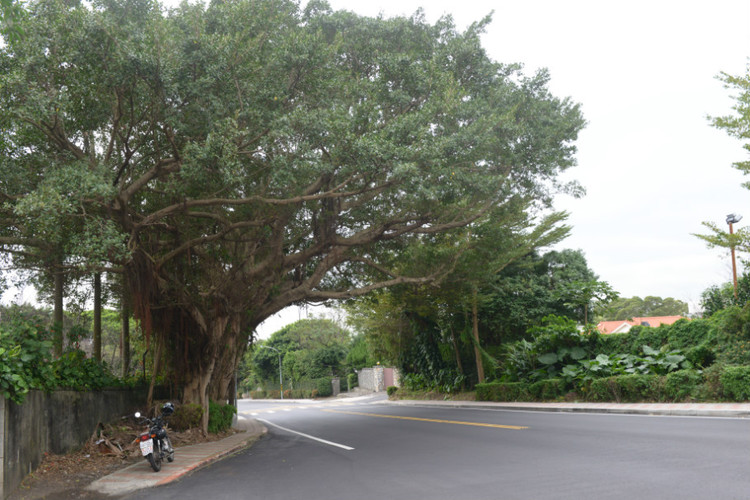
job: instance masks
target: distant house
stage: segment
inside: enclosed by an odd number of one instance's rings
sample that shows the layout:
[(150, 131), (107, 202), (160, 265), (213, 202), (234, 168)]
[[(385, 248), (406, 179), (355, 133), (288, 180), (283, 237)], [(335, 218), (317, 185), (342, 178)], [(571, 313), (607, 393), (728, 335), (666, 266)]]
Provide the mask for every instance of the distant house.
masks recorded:
[(681, 319), (686, 319), (682, 316), (661, 316), (657, 317), (637, 317), (630, 320), (606, 321), (598, 323), (597, 328), (601, 334), (624, 333), (628, 332), (633, 326), (641, 325), (644, 326), (657, 327), (661, 325), (670, 325)]

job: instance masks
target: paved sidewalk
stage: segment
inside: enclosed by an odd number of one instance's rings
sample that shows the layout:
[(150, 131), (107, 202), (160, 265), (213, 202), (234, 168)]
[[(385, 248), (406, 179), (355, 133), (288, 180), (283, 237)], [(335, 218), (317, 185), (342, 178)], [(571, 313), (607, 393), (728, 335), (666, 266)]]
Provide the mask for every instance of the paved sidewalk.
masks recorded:
[(750, 418), (750, 403), (571, 403), (499, 402), (453, 401), (401, 400), (397, 401), (384, 401), (385, 405), (420, 406), (491, 409), (498, 409), (524, 411), (568, 412), (623, 414), (676, 416), (690, 416), (736, 418)]
[(175, 448), (175, 461), (171, 463), (164, 461), (160, 472), (154, 472), (145, 459), (93, 482), (85, 489), (108, 495), (123, 495), (140, 489), (162, 485), (176, 480), (200, 468), (245, 448), (259, 437), (266, 433), (267, 429), (256, 420), (240, 419), (237, 426), (245, 431), (217, 441), (183, 447)]

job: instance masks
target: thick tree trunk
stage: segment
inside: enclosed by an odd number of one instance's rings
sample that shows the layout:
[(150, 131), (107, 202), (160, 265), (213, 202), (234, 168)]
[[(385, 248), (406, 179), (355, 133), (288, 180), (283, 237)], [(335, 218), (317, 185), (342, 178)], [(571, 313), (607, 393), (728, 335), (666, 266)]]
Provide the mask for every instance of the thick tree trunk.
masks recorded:
[(161, 361), (163, 353), (163, 342), (158, 341), (156, 351), (154, 356), (152, 372), (147, 399), (147, 406), (149, 413), (153, 403), (153, 396), (156, 378), (160, 370), (161, 366)]
[(121, 324), (120, 351), (122, 364), (121, 369), (121, 377), (125, 378), (129, 375), (130, 357), (130, 309), (126, 298), (124, 295), (121, 301)]
[(101, 273), (94, 273), (94, 320), (93, 343), (93, 358), (100, 362), (102, 358), (102, 315), (101, 292)]
[(208, 433), (209, 410), (209, 393), (208, 389), (210, 384), (216, 361), (214, 356), (204, 367), (203, 364), (186, 375), (184, 386), (183, 403), (195, 403), (200, 404), (203, 409), (203, 414), (201, 420), (201, 429), (204, 435)]
[(183, 365), (184, 388), (183, 403), (199, 403), (203, 409), (203, 414), (201, 422), (201, 429), (204, 434), (208, 433), (209, 410), (209, 402), (211, 398), (211, 385), (216, 375), (217, 366), (221, 365), (227, 355), (225, 349), (234, 347), (234, 343), (226, 343), (226, 335), (229, 318), (228, 314), (214, 314), (205, 324), (201, 318), (195, 318), (197, 325), (203, 325), (202, 337), (205, 341), (200, 352), (193, 351), (187, 358), (188, 362)]
[(239, 316), (234, 314), (225, 332), (222, 341), (213, 377), (209, 389), (209, 393), (212, 400), (217, 401), (234, 401), (234, 386), (237, 370), (241, 357), (244, 352), (242, 348), (246, 343), (245, 339), (241, 339), (241, 324)]

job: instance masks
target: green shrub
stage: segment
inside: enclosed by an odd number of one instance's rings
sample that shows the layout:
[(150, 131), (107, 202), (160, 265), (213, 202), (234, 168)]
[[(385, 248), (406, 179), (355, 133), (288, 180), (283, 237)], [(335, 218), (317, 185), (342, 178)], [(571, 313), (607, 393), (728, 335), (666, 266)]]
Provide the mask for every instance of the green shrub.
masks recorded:
[(349, 387), (353, 389), (354, 388), (358, 386), (358, 376), (356, 373), (352, 373), (347, 375), (347, 382)]
[(199, 428), (204, 409), (199, 404), (191, 403), (176, 406), (174, 414), (168, 418), (170, 427), (171, 427), (178, 431), (185, 431), (192, 428)]
[(92, 358), (87, 358), (84, 352), (80, 350), (70, 350), (63, 353), (62, 357), (57, 360), (53, 363), (53, 370), (55, 381), (57, 386), (77, 390), (97, 390), (106, 388), (117, 387), (121, 385), (120, 380), (111, 374), (105, 364)]
[(10, 399), (17, 403), (21, 404), (30, 389), (40, 389), (49, 390), (55, 387), (56, 378), (54, 374), (51, 358), (52, 345), (50, 332), (43, 329), (39, 325), (33, 326), (19, 321), (15, 321), (8, 325), (3, 325), (0, 335), (0, 396)]
[(333, 394), (333, 390), (331, 380), (332, 379), (328, 377), (324, 377), (316, 380), (316, 386), (318, 393), (318, 397), (328, 397)]
[(750, 399), (750, 366), (725, 366), (720, 376), (720, 380), (723, 394), (735, 401), (744, 401)]
[(215, 433), (222, 432), (230, 428), (231, 428), (233, 419), (236, 409), (233, 405), (224, 405), (211, 401), (209, 404), (209, 414), (208, 431), (211, 433)]
[(592, 380), (585, 390), (588, 400), (597, 401), (634, 402), (643, 401), (658, 401), (664, 398), (664, 377), (656, 375), (621, 375), (616, 376)]
[(687, 350), (705, 343), (709, 339), (710, 333), (710, 321), (699, 319), (693, 320), (681, 319), (668, 327), (668, 342), (670, 349), (676, 349)]
[(309, 389), (292, 389), (290, 395), (291, 393), (291, 398), (296, 399), (309, 399), (311, 396), (311, 392), (313, 392)]
[(531, 384), (528, 388), (528, 391), (535, 400), (545, 401), (546, 400), (555, 400), (562, 396), (566, 393), (566, 384), (564, 380), (560, 379), (546, 379)]
[(696, 395), (698, 388), (702, 382), (702, 377), (696, 370), (679, 370), (666, 375), (664, 386), (664, 394), (667, 399), (674, 401), (681, 401), (692, 398)]
[(725, 367), (719, 364), (714, 364), (702, 371), (702, 377), (703, 383), (696, 389), (696, 398), (703, 401), (708, 400), (719, 400), (724, 397), (720, 377)]
[(268, 396), (267, 395), (266, 391), (262, 390), (253, 390), (255, 391), (250, 391), (250, 395), (251, 399), (255, 400), (264, 399)]
[(713, 350), (709, 347), (707, 343), (703, 343), (687, 350), (685, 354), (686, 358), (695, 366), (698, 367), (705, 368), (713, 364), (716, 358), (716, 355)]
[(476, 384), (476, 399), (479, 401), (528, 401), (532, 399), (527, 384), (522, 382), (494, 382), (490, 383)]
[(393, 396), (398, 390), (398, 387), (394, 386), (388, 386), (386, 390), (389, 397)]

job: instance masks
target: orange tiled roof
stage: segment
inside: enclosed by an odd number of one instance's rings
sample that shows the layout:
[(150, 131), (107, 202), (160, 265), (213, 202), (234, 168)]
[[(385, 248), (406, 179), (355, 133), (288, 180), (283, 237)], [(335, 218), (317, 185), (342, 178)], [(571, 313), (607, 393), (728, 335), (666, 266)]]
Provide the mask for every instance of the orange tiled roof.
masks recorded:
[(681, 316), (660, 316), (656, 317), (635, 317), (631, 320), (607, 321), (600, 322), (597, 326), (598, 329), (601, 333), (606, 334), (624, 332), (628, 331), (633, 326), (645, 324), (652, 327), (657, 327), (665, 324), (670, 325), (681, 319), (685, 319)]

